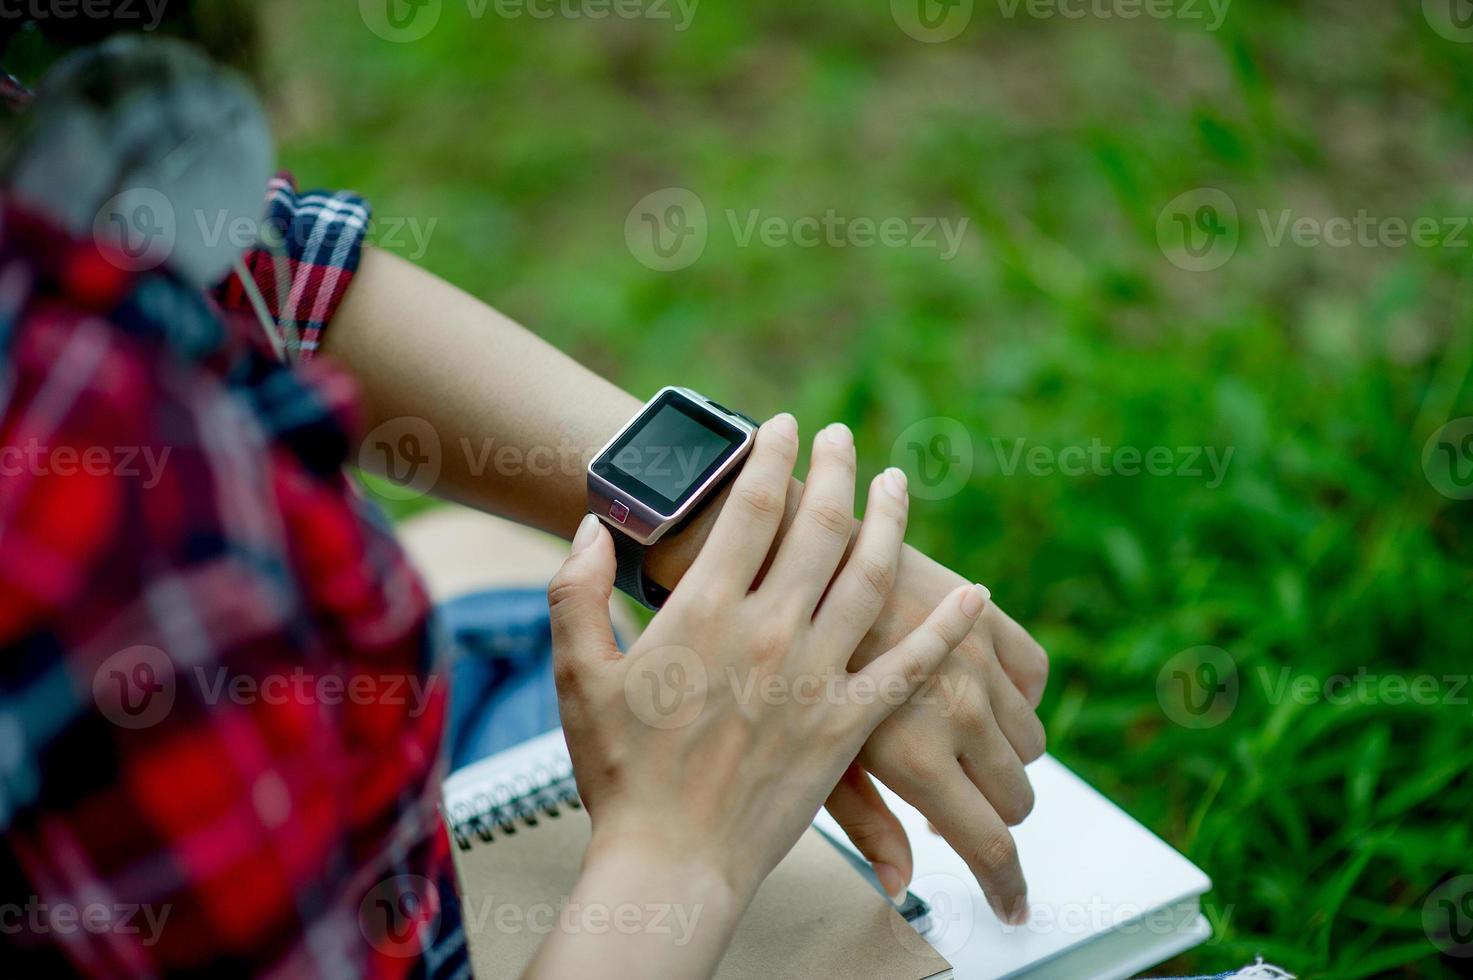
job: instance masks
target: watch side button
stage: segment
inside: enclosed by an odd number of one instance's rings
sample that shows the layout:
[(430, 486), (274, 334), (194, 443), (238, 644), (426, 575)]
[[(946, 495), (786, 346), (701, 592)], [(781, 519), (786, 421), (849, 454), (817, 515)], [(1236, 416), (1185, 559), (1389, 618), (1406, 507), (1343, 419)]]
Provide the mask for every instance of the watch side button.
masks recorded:
[(626, 522), (630, 512), (628, 506), (621, 501), (615, 500), (610, 505), (609, 515), (613, 520), (622, 525)]

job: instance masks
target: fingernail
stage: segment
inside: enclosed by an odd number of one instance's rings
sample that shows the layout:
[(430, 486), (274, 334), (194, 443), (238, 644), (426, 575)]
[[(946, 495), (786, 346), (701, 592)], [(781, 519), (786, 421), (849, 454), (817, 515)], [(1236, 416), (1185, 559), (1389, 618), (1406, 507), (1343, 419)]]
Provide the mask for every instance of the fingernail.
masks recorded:
[(876, 862), (872, 866), (877, 878), (894, 905), (899, 906), (903, 905), (907, 893), (906, 882), (900, 871), (895, 866), (882, 862)]
[(789, 413), (782, 413), (772, 418), (769, 423), (772, 427), (774, 432), (796, 439), (798, 432), (797, 422), (794, 416)]
[(883, 482), (888, 492), (896, 498), (902, 501), (908, 501), (908, 479), (904, 471), (896, 467), (890, 467), (883, 473)]
[(851, 431), (845, 424), (836, 422), (826, 427), (824, 431), (825, 438), (837, 447), (844, 448), (853, 445), (854, 439)]
[(993, 899), (989, 895), (989, 903), (1000, 922), (1006, 925), (1015, 926), (1021, 926), (1028, 921), (1030, 914), (1026, 896), (1017, 900), (1011, 912), (1001, 902)]
[(961, 610), (966, 617), (974, 619), (980, 615), (986, 603), (990, 598), (990, 591), (984, 586), (980, 584), (974, 584), (968, 590), (961, 600)]
[(600, 521), (596, 515), (589, 513), (583, 519), (578, 528), (572, 541), (570, 554), (575, 555), (589, 547), (597, 538)]

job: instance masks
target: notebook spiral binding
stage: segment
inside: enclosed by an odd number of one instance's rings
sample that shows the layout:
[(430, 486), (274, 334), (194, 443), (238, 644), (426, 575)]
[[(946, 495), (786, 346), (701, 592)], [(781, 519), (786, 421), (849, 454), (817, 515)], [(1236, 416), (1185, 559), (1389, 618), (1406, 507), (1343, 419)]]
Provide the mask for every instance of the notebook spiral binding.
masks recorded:
[(539, 764), (527, 772), (519, 774), (508, 784), (499, 785), (489, 792), (479, 792), (453, 807), (447, 815), (453, 838), (459, 850), (468, 850), (478, 841), (489, 844), (498, 836), (510, 836), (526, 829), (538, 827), (541, 818), (556, 819), (566, 810), (576, 810), (582, 807), (569, 761), (565, 757)]

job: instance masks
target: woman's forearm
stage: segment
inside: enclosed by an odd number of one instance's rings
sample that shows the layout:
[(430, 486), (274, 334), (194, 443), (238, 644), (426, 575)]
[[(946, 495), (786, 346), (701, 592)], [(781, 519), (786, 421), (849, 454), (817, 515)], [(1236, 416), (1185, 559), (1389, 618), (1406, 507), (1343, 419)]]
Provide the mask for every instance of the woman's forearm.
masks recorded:
[(407, 417), (426, 420), (438, 436), (441, 470), (433, 492), (569, 537), (587, 509), (583, 470), (589, 453), (596, 450), (638, 407), (641, 401), (583, 366), (479, 300), (392, 254), (366, 248), (360, 269), (327, 335), (323, 352), (348, 367), (361, 385), (368, 433), (391, 420)]
[(525, 980), (558, 980), (565, 977), (606, 977), (612, 980), (638, 980), (655, 976), (677, 980), (712, 977), (751, 897), (736, 894), (720, 874), (704, 865), (673, 866), (667, 854), (646, 854), (619, 847), (603, 847), (596, 839), (589, 849), (580, 878), (563, 909), (557, 926), (549, 933), (524, 975)]
[[(423, 419), (435, 431), (441, 470), (432, 492), (570, 539), (587, 507), (586, 466), (593, 454), (637, 411), (644, 399), (625, 392), (479, 300), (392, 254), (369, 248), (327, 336), (323, 352), (348, 367), (362, 388), (367, 433), (400, 418)], [(656, 581), (671, 587), (697, 553), (708, 522), (698, 518), (690, 527), (653, 548), (646, 567)], [(376, 447), (363, 455), (365, 462), (378, 463), (383, 459)], [(392, 444), (401, 426), (384, 427)]]

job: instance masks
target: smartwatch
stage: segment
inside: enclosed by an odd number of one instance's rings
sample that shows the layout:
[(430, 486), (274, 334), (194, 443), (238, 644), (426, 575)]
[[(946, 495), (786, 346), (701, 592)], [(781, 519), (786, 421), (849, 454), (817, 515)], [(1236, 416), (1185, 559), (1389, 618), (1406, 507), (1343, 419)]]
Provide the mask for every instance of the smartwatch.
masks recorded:
[(589, 509), (612, 530), (618, 567), (616, 583), (620, 589), (650, 609), (660, 609), (670, 591), (647, 579), (643, 570), (646, 550), (668, 533), (685, 525), (737, 470), (752, 447), (759, 423), (745, 415), (727, 408), (688, 388), (669, 386), (661, 389), (596, 455), (587, 470)]

